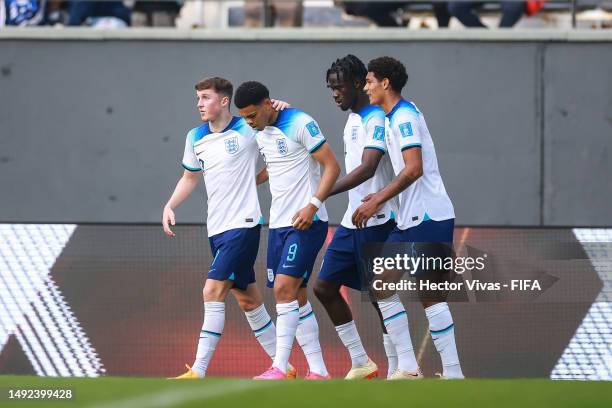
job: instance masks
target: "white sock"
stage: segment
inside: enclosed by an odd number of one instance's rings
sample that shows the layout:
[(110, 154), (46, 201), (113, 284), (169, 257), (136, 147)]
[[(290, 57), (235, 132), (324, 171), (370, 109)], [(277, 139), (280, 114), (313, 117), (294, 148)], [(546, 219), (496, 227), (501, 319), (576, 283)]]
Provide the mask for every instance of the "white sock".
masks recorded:
[(273, 361), (276, 353), (276, 328), (267, 311), (264, 304), (261, 304), (260, 306), (253, 310), (245, 312), (246, 317), (249, 324), (252, 329), (257, 340), (265, 351)]
[(225, 319), (225, 302), (204, 302), (204, 319), (202, 329), (200, 335), (196, 356), (192, 368), (201, 378), (205, 377), (206, 371), (215, 349), (223, 331)]
[(366, 364), (368, 360), (367, 354), (363, 346), (354, 321), (351, 321), (345, 324), (337, 326), (335, 328), (341, 340), (351, 356), (352, 365), (353, 367), (362, 366)]
[(398, 364), (398, 358), (397, 353), (389, 334), (383, 332), (383, 342), (385, 351), (387, 356), (388, 364), (388, 369), (387, 378), (389, 378), (397, 368)]
[(307, 301), (305, 305), (299, 308), (299, 322), (296, 333), (296, 338), (303, 351), (308, 363), (310, 372), (324, 376), (328, 375), (319, 341), (319, 329), (318, 324), (310, 303)]
[(288, 360), (290, 356), (299, 320), (299, 305), (297, 299), (289, 303), (279, 304), (276, 305), (277, 313), (277, 322), (276, 333), (277, 337), (276, 342), (276, 351), (273, 366), (286, 373), (287, 369)]
[(389, 298), (379, 301), (378, 304), (383, 317), (385, 326), (395, 348), (398, 356), (398, 368), (404, 371), (411, 372), (416, 372), (419, 368), (416, 360), (410, 335), (408, 321), (406, 311), (397, 294), (395, 294)]
[(425, 312), (429, 322), (430, 333), (442, 360), (443, 372), (444, 377), (451, 378), (464, 378), (461, 368), (455, 341), (453, 320), (447, 303), (443, 302), (426, 308)]

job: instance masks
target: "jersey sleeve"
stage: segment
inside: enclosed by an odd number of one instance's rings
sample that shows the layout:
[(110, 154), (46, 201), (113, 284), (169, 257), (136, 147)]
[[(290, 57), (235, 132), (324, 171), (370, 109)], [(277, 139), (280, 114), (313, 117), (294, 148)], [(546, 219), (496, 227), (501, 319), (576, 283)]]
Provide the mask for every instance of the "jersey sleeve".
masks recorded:
[(366, 142), (364, 148), (371, 148), (380, 150), (385, 153), (387, 152), (387, 146), (385, 136), (385, 117), (383, 113), (379, 115), (373, 115), (367, 118), (364, 125), (364, 128), (366, 136)]
[(182, 161), (182, 167), (190, 171), (201, 171), (200, 164), (195, 153), (193, 143), (192, 132), (189, 132), (186, 138), (184, 153)]
[(414, 147), (422, 147), (422, 138), (420, 130), (418, 114), (406, 110), (397, 113), (393, 119), (391, 124), (393, 133), (402, 151)]
[(311, 154), (313, 153), (327, 141), (321, 132), (319, 127), (317, 123), (314, 119), (306, 115), (301, 119), (304, 124), (300, 126), (298, 133), (298, 142), (304, 146)]

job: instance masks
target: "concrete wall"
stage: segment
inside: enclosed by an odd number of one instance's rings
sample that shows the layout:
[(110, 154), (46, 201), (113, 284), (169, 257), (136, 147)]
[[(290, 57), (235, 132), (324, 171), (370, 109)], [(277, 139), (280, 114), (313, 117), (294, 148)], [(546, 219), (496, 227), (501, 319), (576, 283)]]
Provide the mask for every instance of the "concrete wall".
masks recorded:
[[(436, 146), (442, 175), (456, 210), (458, 225), (612, 225), (612, 74), (612, 34), (574, 32), (502, 33), (411, 33), (392, 31), (309, 32), (255, 31), (228, 34), (155, 30), (109, 33), (86, 30), (4, 30), (0, 38), (0, 222), (159, 222), (162, 208), (182, 170), (179, 165), (187, 131), (199, 123), (194, 105), (193, 84), (202, 76), (221, 75), (237, 84), (254, 78), (268, 85), (273, 95), (309, 112), (317, 119), (339, 158), (343, 158), (341, 137), (346, 115), (334, 106), (324, 81), (325, 71), (336, 58), (352, 52), (364, 60), (386, 54), (396, 56), (407, 65), (410, 79), (403, 96), (415, 102), (425, 115)], [(203, 190), (177, 211), (178, 222), (201, 222), (204, 215)], [(338, 223), (345, 209), (345, 195), (328, 201), (332, 222)], [(261, 189), (262, 205), (266, 214), (270, 199), (266, 187)]]

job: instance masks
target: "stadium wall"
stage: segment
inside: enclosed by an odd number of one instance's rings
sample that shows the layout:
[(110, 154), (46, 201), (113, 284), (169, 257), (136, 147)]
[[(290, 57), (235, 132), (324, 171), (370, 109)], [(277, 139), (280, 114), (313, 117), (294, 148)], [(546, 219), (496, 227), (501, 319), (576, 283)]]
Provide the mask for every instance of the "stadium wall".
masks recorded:
[[(423, 110), (436, 145), (441, 171), (461, 225), (548, 226), (610, 226), (612, 193), (610, 152), (612, 129), (612, 34), (608, 32), (557, 31), (413, 32), (390, 30), (295, 30), (211, 32), (207, 31), (155, 30), (95, 31), (83, 29), (4, 29), (0, 34), (0, 222), (46, 222), (158, 223), (162, 208), (182, 170), (180, 164), (186, 131), (198, 125), (192, 86), (202, 76), (221, 75), (236, 83), (254, 79), (267, 84), (273, 94), (314, 115), (340, 160), (343, 156), (341, 137), (346, 115), (335, 107), (324, 82), (325, 71), (336, 58), (351, 52), (365, 60), (389, 53), (407, 64), (410, 79), (404, 95)], [(191, 199), (178, 212), (178, 222), (201, 223), (204, 211), (201, 200)], [(327, 201), (332, 223), (340, 223), (347, 199), (342, 196)], [(263, 209), (269, 208), (270, 198), (265, 185), (260, 191)]]

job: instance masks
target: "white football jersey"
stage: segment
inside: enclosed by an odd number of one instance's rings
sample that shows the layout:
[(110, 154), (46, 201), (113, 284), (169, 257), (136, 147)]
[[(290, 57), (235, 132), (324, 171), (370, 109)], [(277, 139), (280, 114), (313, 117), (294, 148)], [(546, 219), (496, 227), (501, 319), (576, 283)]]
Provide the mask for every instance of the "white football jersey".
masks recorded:
[[(256, 137), (260, 152), (266, 162), (272, 199), (270, 214), (270, 228), (278, 228), (291, 226), (293, 216), (310, 202), (316, 191), (321, 178), (320, 165), (310, 154), (315, 151), (326, 141), (314, 119), (306, 113), (294, 108), (289, 108), (280, 112), (275, 123), (266, 127), (261, 131), (257, 132)], [(328, 221), (325, 204), (322, 204), (315, 216), (315, 220)]]
[[(348, 206), (341, 223), (342, 227), (356, 229), (351, 219), (354, 212), (362, 204), (362, 200), (367, 194), (375, 193), (390, 183), (394, 175), (385, 140), (385, 112), (380, 108), (370, 104), (357, 113), (350, 113), (344, 129), (345, 168), (348, 174), (361, 164), (364, 149), (370, 148), (377, 149), (385, 153), (381, 159), (373, 177), (352, 189), (348, 191), (349, 201)], [(394, 198), (385, 203), (373, 218), (368, 220), (367, 227), (383, 224), (392, 219), (397, 211), (397, 198)]]
[(455, 217), (453, 206), (444, 186), (439, 170), (434, 145), (423, 115), (413, 103), (401, 99), (392, 110), (387, 114), (389, 131), (387, 138), (387, 146), (394, 171), (396, 175), (405, 167), (401, 151), (414, 147), (420, 147), (422, 152), (423, 170), (423, 175), (399, 195), (399, 212), (395, 215), (399, 230), (419, 225), (423, 220), (431, 219), (437, 221), (451, 219)]
[(241, 118), (235, 116), (223, 131), (218, 133), (212, 132), (206, 123), (190, 131), (187, 136), (184, 154), (182, 162), (183, 167), (191, 171), (198, 171), (202, 170), (208, 199), (208, 207), (207, 228), (209, 237), (236, 228), (249, 228), (263, 222), (256, 187), (256, 166), (258, 155), (258, 150), (253, 129)]

